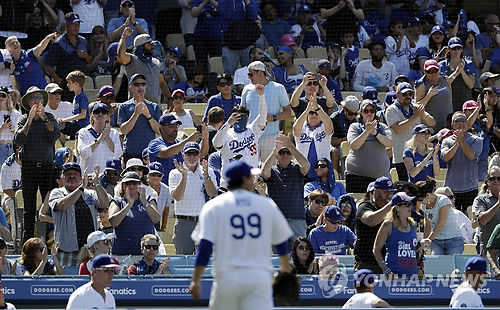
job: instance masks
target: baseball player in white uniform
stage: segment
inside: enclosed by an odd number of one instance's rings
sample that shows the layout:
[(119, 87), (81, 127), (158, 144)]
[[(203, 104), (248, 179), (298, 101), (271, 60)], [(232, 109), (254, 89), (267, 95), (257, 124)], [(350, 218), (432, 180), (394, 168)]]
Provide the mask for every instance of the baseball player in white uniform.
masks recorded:
[(354, 287), (357, 293), (351, 297), (343, 306), (342, 308), (346, 309), (359, 308), (390, 308), (390, 305), (385, 301), (377, 296), (373, 293), (374, 287), (377, 281), (376, 275), (374, 274), (372, 270), (366, 269), (361, 269), (354, 273)]
[(292, 232), (286, 220), (277, 206), (271, 199), (254, 193), (253, 176), (259, 173), (259, 169), (252, 169), (252, 166), (243, 161), (233, 161), (226, 167), (225, 174), (228, 185), (229, 191), (206, 203), (201, 212), (198, 225), (192, 235), (193, 240), (199, 244), (190, 290), (194, 299), (199, 299), (201, 294), (200, 279), (213, 251), (214, 252), (213, 269), (214, 278), (209, 305), (210, 309), (245, 310), (258, 310), (273, 309), (272, 284), (272, 266), (270, 256), (272, 245), (280, 256), (280, 272), (290, 272), (290, 267), (288, 263), (288, 239), (292, 236)]
[(264, 94), (264, 86), (260, 84), (256, 86), (256, 91), (259, 96), (259, 115), (252, 123), (248, 124), (249, 111), (247, 107), (241, 106), (236, 106), (228, 120), (220, 129), (213, 138), (213, 145), (221, 153), (222, 163), (221, 173), (223, 174), (226, 167), (231, 159), (238, 155), (242, 155), (242, 160), (244, 160), (254, 167), (258, 167), (259, 151), (259, 139), (263, 132), (266, 126), (267, 106)]
[(120, 267), (110, 255), (102, 254), (95, 257), (92, 262), (91, 279), (89, 283), (83, 285), (73, 292), (70, 297), (67, 304), (66, 309), (114, 309), (116, 308), (114, 296), (105, 288), (110, 286), (115, 273)]
[(487, 270), (488, 266), (486, 260), (478, 256), (470, 258), (466, 263), (465, 268), (465, 279), (456, 289), (450, 301), (450, 308), (483, 308), (482, 299), (477, 291), (485, 282), (485, 278), (488, 274)]

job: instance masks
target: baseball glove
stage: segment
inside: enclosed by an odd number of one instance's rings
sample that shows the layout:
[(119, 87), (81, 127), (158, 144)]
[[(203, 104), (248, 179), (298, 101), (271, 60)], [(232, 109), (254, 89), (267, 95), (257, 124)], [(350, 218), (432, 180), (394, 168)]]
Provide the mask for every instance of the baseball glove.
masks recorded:
[(299, 287), (300, 285), (299, 280), (294, 273), (285, 273), (281, 272), (274, 278), (273, 289), (273, 296), (275, 300), (275, 306), (289, 306), (298, 304), (299, 292)]

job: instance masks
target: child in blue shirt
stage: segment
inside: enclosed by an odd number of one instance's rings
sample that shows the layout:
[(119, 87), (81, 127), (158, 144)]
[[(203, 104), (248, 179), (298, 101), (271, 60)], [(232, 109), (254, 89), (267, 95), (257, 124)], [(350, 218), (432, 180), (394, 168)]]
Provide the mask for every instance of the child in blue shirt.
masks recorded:
[(66, 77), (68, 89), (76, 94), (73, 100), (73, 105), (72, 116), (67, 118), (57, 120), (60, 123), (65, 123), (65, 127), (60, 131), (65, 134), (70, 136), (70, 139), (74, 140), (76, 132), (82, 128), (86, 127), (90, 124), (89, 119), (88, 99), (87, 95), (83, 91), (83, 87), (85, 83), (85, 76), (83, 72), (79, 71), (72, 71)]
[(343, 35), (343, 40), (344, 45), (342, 47), (342, 56), (344, 56), (345, 65), (346, 71), (347, 76), (346, 77), (348, 81), (352, 81), (355, 72), (356, 66), (360, 63), (359, 49), (353, 45), (356, 40), (357, 35), (355, 31), (351, 30), (346, 30)]

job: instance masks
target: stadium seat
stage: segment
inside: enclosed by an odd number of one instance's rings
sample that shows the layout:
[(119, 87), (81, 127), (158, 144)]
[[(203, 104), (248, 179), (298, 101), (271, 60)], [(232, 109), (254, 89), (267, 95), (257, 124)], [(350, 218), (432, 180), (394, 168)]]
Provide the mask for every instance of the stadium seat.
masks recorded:
[(476, 244), (464, 244), (464, 250), (463, 254), (468, 255), (477, 255)]
[(196, 128), (184, 128), (178, 131), (181, 132), (182, 132), (187, 136), (191, 135), (192, 133), (196, 131)]
[(364, 197), (365, 197), (365, 193), (347, 193), (350, 195), (356, 200), (356, 204), (359, 204)]
[(444, 184), (447, 172), (447, 169), (445, 168), (440, 168), (440, 171), (437, 177), (436, 176), (437, 186), (443, 186)]
[(186, 46), (184, 38), (184, 35), (181, 33), (172, 33), (167, 35), (167, 47), (169, 47), (176, 46), (180, 48), (183, 54), (186, 52)]
[(271, 259), (272, 261), (272, 265), (275, 266), (280, 266), (280, 257), (276, 255), (273, 255)]
[(342, 180), (337, 178), (336, 181), (336, 182), (340, 183), (345, 187), (346, 186), (345, 181), (346, 180)]
[(93, 79), (89, 76), (85, 76), (85, 83), (83, 88), (86, 89), (94, 89), (95, 87)]
[(310, 47), (312, 48), (308, 48), (306, 54), (307, 54), (307, 58), (327, 59), (328, 59), (327, 51), (326, 48), (322, 47)]
[(201, 120), (204, 114), (206, 107), (207, 103), (186, 103), (184, 106), (185, 109), (189, 109), (194, 112), (195, 115)]
[(426, 255), (424, 263), (424, 270), (425, 274), (430, 274), (436, 276), (439, 274), (444, 275), (442, 276), (448, 275), (455, 269), (455, 265), (453, 256), (449, 255)]
[(370, 55), (368, 48), (360, 48), (359, 51), (360, 60), (370, 59), (371, 58)]
[(346, 170), (345, 164), (346, 158), (349, 153), (350, 149), (350, 145), (348, 141), (345, 141), (340, 144), (342, 155), (340, 162), (341, 162), (341, 174), (343, 178), (344, 180), (345, 178), (345, 168)]
[(95, 88), (98, 89), (105, 85), (112, 85), (112, 76), (110, 75), (100, 75), (102, 76), (97, 76), (95, 79)]
[(380, 102), (385, 102), (385, 98), (387, 94), (387, 92), (379, 92), (377, 98), (378, 98)]
[(196, 59), (193, 45), (191, 45), (187, 47), (186, 58), (187, 61), (196, 61)]
[(276, 54), (273, 46), (270, 46), (267, 50), (267, 52), (270, 58), (275, 59), (276, 59)]
[(219, 74), (224, 72), (223, 62), (222, 61), (222, 57), (213, 57), (209, 58), (209, 64), (210, 72), (214, 72)]
[[(188, 255), (186, 256), (187, 260), (187, 264), (190, 266), (195, 266), (196, 259), (196, 255)], [(208, 265), (212, 265), (213, 263), (213, 257), (212, 255), (209, 259)]]
[(97, 100), (97, 95), (99, 90), (97, 89), (92, 89), (86, 88), (83, 90), (86, 95), (87, 95), (89, 103), (93, 102)]
[(320, 59), (314, 58), (296, 58), (295, 60), (294, 58), (294, 63), (298, 65), (304, 65), (308, 71), (313, 72), (315, 72), (317, 64)]
[(164, 244), (165, 250), (168, 256), (169, 255), (174, 255), (176, 253), (174, 244)]
[(394, 182), (398, 181), (398, 176), (397, 169), (395, 168), (391, 168), (390, 171), (390, 175), (393, 183), (396, 183)]
[(64, 266), (64, 274), (67, 275), (79, 275), (79, 266)]
[(344, 98), (348, 96), (354, 96), (360, 100), (361, 100), (361, 94), (360, 92), (350, 91), (342, 91), (341, 94), (342, 92), (342, 97)]

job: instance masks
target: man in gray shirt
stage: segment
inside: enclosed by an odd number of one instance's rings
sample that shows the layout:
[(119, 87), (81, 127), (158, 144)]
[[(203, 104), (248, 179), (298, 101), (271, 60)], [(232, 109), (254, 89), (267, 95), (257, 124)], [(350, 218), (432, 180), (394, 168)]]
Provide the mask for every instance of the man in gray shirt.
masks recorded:
[(28, 113), (21, 116), (16, 125), (13, 142), (17, 145), (21, 147), (20, 157), (22, 162), (21, 175), (21, 181), (23, 185), (22, 191), (24, 203), (24, 213), (23, 217), (24, 223), (23, 243), (30, 238), (34, 237), (34, 229), (36, 209), (36, 195), (39, 188), (42, 200), (50, 190), (56, 186), (54, 175), (54, 145), (60, 133), (57, 121), (51, 113), (47, 113), (43, 110), (48, 101), (48, 95), (46, 91), (42, 90), (35, 86), (29, 88), (27, 92), (22, 98), (21, 106)]
[(58, 258), (63, 266), (77, 266), (78, 262), (78, 254), (81, 247), (84, 246), (87, 240), (87, 236), (98, 228), (97, 221), (98, 209), (107, 209), (109, 205), (109, 200), (108, 195), (102, 186), (97, 182), (98, 176), (98, 172), (93, 174), (93, 178), (95, 186), (95, 191), (87, 189), (88, 180), (87, 169), (82, 180), (82, 174), (81, 167), (72, 161), (63, 165), (62, 170), (64, 182), (64, 187), (59, 188), (52, 190), (49, 199), (49, 205), (52, 211), (54, 222), (54, 242), (59, 243), (59, 247)]
[(452, 119), (452, 126), (454, 130), (454, 134), (443, 141), (441, 148), (441, 153), (442, 159), (448, 163), (448, 168), (445, 181), (445, 185), (451, 188), (455, 195), (455, 208), (467, 214), (467, 207), (471, 205), (478, 193), (478, 184), (479, 180), (478, 171), (478, 159), (483, 147), (483, 139), (468, 132), (467, 131), (467, 120), (466, 115), (462, 112), (454, 112)]

